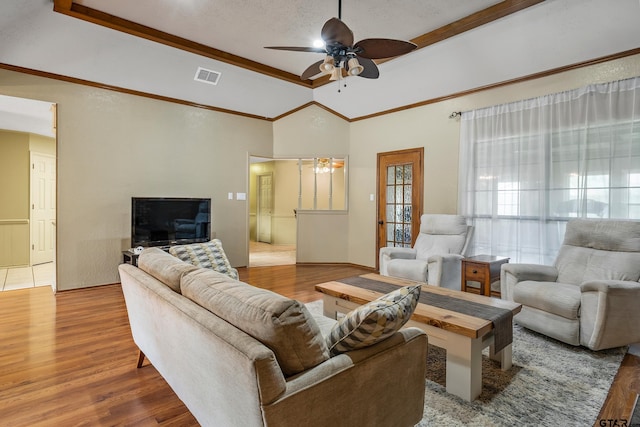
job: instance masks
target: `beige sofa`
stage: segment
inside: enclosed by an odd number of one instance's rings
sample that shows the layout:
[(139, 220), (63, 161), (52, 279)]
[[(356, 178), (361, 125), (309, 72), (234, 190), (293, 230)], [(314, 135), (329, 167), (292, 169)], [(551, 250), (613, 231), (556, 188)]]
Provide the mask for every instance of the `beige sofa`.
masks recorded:
[(424, 399), (424, 383), (427, 343), (427, 335), (415, 328), (405, 328), (385, 340), (367, 348), (330, 356), (324, 340), (335, 321), (321, 316), (314, 318), (303, 304), (235, 280), (209, 269), (203, 269), (184, 262), (158, 249), (150, 248), (140, 255), (137, 267), (127, 264), (120, 265), (119, 270), (133, 337), (137, 346), (203, 426), (280, 426), (409, 426), (421, 421)]

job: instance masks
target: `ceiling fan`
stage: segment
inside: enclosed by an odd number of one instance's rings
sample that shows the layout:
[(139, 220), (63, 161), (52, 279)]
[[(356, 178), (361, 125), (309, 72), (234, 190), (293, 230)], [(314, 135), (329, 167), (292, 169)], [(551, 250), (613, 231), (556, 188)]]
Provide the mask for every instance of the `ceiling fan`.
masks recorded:
[(324, 25), (321, 31), (321, 37), (326, 47), (305, 47), (271, 46), (265, 48), (271, 49), (304, 52), (322, 53), (326, 55), (324, 59), (317, 62), (308, 67), (300, 76), (303, 81), (322, 73), (331, 75), (330, 80), (340, 80), (345, 69), (347, 76), (358, 76), (371, 79), (379, 78), (379, 69), (373, 60), (377, 59), (395, 57), (408, 53), (417, 47), (414, 43), (400, 40), (380, 38), (372, 38), (361, 40), (354, 44), (354, 34), (341, 19), (341, 0), (339, 0), (338, 18), (331, 18)]

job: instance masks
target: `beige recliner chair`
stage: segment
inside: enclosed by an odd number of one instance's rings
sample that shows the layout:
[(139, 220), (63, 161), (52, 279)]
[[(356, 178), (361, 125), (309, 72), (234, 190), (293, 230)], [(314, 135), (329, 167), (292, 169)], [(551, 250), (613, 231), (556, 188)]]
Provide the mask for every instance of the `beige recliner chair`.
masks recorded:
[(572, 345), (582, 345), (595, 351), (640, 342), (640, 221), (576, 219), (568, 222), (564, 240), (553, 266), (529, 264), (503, 264), (501, 271), (501, 298), (523, 304), (522, 311), (514, 317), (515, 321), (525, 327)]
[(433, 285), (459, 290), (461, 285), (461, 261), (464, 257), (472, 235), (473, 227), (467, 225), (466, 218), (460, 215), (430, 214), (423, 214), (421, 218), (420, 231), (413, 248), (385, 247), (380, 249), (379, 258), (380, 275), (398, 277), (423, 282)]

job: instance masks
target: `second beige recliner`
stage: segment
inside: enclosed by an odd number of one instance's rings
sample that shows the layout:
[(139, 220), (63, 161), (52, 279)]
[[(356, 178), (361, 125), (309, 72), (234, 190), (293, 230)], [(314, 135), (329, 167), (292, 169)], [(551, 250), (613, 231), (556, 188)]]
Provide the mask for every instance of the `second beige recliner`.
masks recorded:
[(513, 318), (515, 322), (527, 328), (572, 345), (581, 345), (596, 351), (640, 342), (640, 261), (640, 221), (597, 219), (575, 219), (568, 222), (563, 242), (553, 266), (530, 264), (503, 264), (501, 271), (501, 298), (523, 304), (522, 311)]

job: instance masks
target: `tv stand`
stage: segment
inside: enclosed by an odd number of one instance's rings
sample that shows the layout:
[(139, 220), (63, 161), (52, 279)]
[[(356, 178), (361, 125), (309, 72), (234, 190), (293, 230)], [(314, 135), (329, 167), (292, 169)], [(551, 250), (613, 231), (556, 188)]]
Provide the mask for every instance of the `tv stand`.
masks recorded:
[[(139, 254), (134, 253), (133, 248), (131, 249), (124, 250), (122, 251), (123, 259), (123, 263), (131, 264), (132, 265), (137, 267)], [(152, 246), (158, 248), (166, 252), (168, 252), (171, 246), (174, 246), (172, 245), (168, 245), (164, 246)]]

